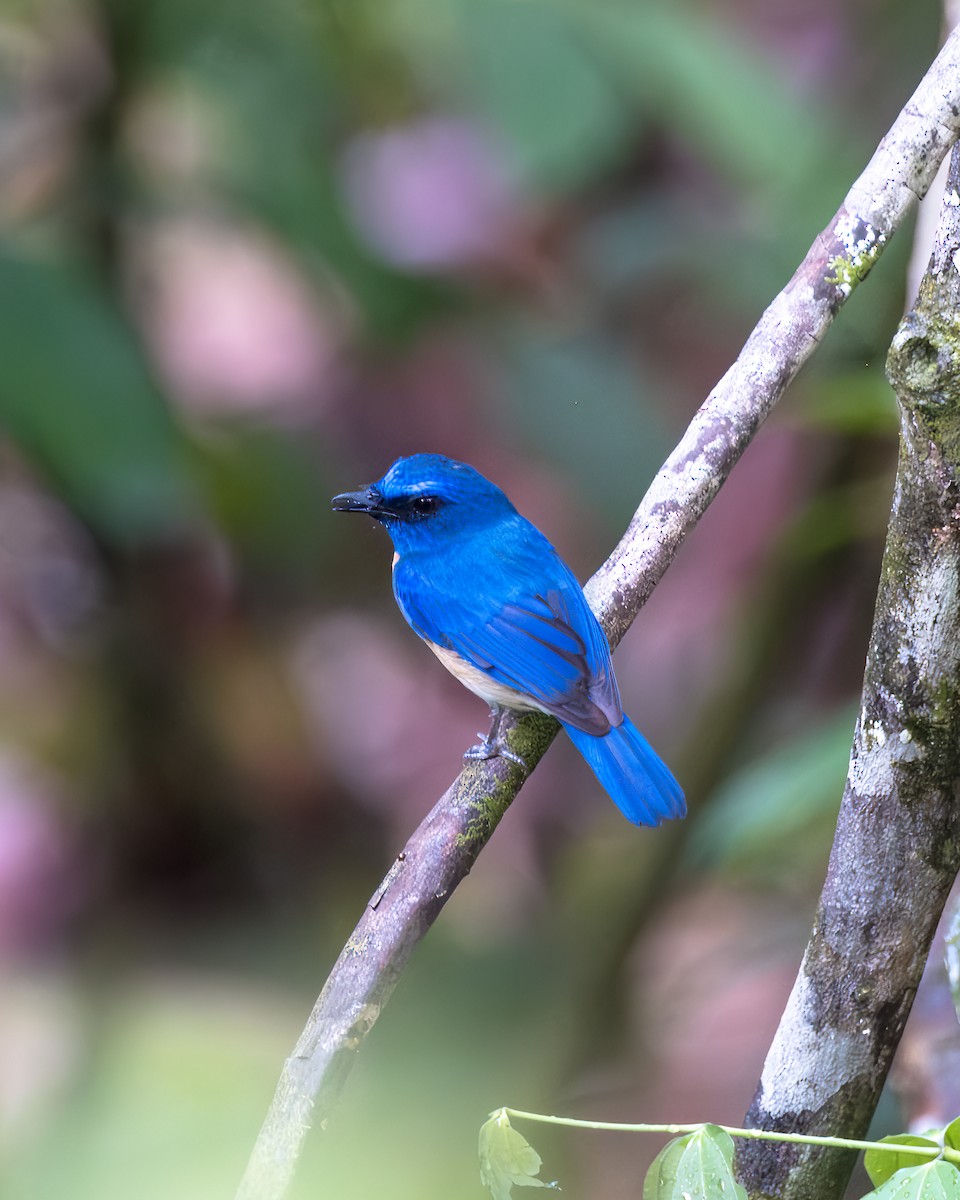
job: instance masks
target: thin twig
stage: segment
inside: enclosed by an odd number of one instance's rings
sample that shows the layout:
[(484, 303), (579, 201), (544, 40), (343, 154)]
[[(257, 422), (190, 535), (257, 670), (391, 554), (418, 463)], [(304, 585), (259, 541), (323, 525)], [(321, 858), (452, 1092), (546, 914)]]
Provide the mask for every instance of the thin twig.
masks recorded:
[[(858, 282), (863, 279), (916, 200), (925, 191), (957, 131), (960, 108), (960, 34), (952, 36), (826, 229), (819, 235), (794, 276), (763, 315), (735, 363), (712, 392), (652, 484), (617, 548), (587, 585), (587, 594), (615, 646), (780, 396), (807, 359)], [(335, 964), (292, 1056), (288, 1059), (236, 1200), (280, 1200), (286, 1193), (310, 1123), (325, 1123), (359, 1048), (386, 1003), (412, 951), (470, 867), (524, 780), (520, 769), (502, 759), (468, 765), (406, 845)], [(534, 715), (506, 720), (502, 732), (532, 770), (557, 730), (553, 720)]]
[[(960, 1152), (948, 1147), (933, 1145), (927, 1146), (888, 1141), (881, 1142), (866, 1140), (783, 1132), (754, 1128), (740, 1128), (723, 1125), (723, 1129), (730, 1137), (748, 1141), (763, 1141), (793, 1145), (809, 1145), (838, 1149), (868, 1152), (879, 1151), (885, 1154), (900, 1154), (930, 1159), (940, 1157), (960, 1167)], [(699, 1132), (705, 1128), (703, 1123), (630, 1123), (595, 1121), (555, 1116), (520, 1110), (507, 1106), (500, 1110), (506, 1117), (565, 1127), (605, 1132), (648, 1133), (663, 1133), (676, 1136)]]

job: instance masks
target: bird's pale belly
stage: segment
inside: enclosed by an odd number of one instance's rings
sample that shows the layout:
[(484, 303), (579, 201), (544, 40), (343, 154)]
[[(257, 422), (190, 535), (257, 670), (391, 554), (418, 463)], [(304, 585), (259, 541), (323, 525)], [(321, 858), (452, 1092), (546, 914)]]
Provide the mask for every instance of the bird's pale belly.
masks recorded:
[(492, 707), (497, 706), (525, 711), (545, 711), (526, 695), (494, 680), (488, 675), (462, 658), (457, 654), (424, 638), (425, 643), (433, 652), (450, 673), (454, 675), (463, 685), (486, 701)]

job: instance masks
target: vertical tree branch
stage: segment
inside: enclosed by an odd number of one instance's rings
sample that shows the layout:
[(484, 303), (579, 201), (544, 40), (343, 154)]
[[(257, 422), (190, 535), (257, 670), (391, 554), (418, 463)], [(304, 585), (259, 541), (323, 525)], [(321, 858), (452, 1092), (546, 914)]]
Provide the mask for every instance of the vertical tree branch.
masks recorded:
[[(813, 930), (793, 992), (768, 1055), (747, 1124), (768, 1129), (859, 1138), (866, 1132), (918, 985), (942, 908), (960, 865), (960, 152), (954, 147), (935, 249), (914, 309), (904, 319), (894, 339), (886, 366), (901, 409), (900, 457), (859, 714), (834, 844)], [(741, 1176), (752, 1195), (793, 1200), (840, 1197), (854, 1162), (850, 1152), (749, 1143), (739, 1154)]]
[[(615, 646), (781, 395), (817, 345), (841, 307), (870, 269), (919, 196), (923, 195), (960, 127), (960, 33), (953, 34), (825, 230), (818, 237), (791, 280), (764, 313), (739, 356), (705, 402), (651, 486), (617, 548), (587, 585), (587, 596)], [(286, 1195), (309, 1125), (326, 1121), (359, 1048), (381, 1012), (413, 950), (470, 867), (523, 782), (523, 773), (511, 763), (498, 759), (468, 766), (411, 838), (372, 899), (334, 967), (282, 1075), (237, 1194), (237, 1200), (281, 1200)], [(532, 769), (558, 729), (554, 720), (534, 714), (505, 720), (501, 732)]]

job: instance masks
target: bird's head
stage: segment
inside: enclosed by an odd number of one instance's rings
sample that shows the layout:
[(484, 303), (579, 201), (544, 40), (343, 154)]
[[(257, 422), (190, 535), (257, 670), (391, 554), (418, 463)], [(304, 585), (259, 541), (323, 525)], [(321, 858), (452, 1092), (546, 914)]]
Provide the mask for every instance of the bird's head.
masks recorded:
[(333, 498), (332, 506), (335, 511), (365, 513), (383, 524), (399, 552), (433, 545), (442, 540), (463, 537), (516, 512), (503, 492), (471, 466), (437, 454), (417, 454), (397, 460), (380, 480), (355, 492), (342, 494)]

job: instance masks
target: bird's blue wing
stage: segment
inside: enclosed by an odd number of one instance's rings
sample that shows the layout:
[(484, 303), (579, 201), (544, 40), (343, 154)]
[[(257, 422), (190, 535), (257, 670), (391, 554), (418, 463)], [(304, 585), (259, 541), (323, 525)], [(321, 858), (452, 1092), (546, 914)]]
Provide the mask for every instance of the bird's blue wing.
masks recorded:
[(484, 546), (473, 544), (440, 560), (401, 559), (394, 572), (394, 591), (405, 617), (421, 636), (454, 653), (498, 683), (520, 692), (565, 723), (597, 736), (620, 722), (622, 714), (608, 643), (574, 576), (542, 535), (524, 521), (522, 525)]

